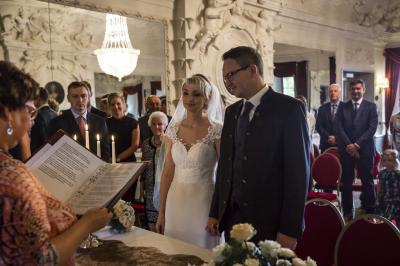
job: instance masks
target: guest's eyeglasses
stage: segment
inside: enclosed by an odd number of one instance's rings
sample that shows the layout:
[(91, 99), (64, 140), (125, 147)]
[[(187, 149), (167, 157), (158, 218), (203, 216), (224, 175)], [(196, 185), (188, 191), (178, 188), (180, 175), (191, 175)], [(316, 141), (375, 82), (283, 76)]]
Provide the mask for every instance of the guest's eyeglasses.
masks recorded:
[(228, 81), (231, 81), (232, 77), (233, 77), (239, 72), (248, 68), (251, 65), (247, 65), (238, 69), (227, 73), (223, 78), (224, 83), (227, 84)]

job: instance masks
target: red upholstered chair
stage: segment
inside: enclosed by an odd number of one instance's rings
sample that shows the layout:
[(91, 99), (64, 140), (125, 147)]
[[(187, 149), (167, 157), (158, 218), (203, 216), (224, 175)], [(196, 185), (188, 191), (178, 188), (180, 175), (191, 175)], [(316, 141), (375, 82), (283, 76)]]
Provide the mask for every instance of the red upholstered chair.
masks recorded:
[(300, 258), (305, 259), (309, 256), (317, 262), (318, 266), (332, 266), (334, 262), (335, 246), (337, 239), (344, 226), (344, 220), (338, 209), (333, 204), (326, 200), (322, 199), (313, 199), (306, 202), (305, 213), (305, 229), (302, 236), (297, 245), (295, 252)]
[(367, 265), (400, 265), (400, 231), (389, 221), (381, 216), (368, 214), (370, 215), (362, 215), (345, 226), (338, 238), (335, 248), (335, 265), (338, 266)]
[(337, 194), (313, 191), (308, 193), (307, 199), (322, 198), (331, 201), (336, 201), (340, 205), (338, 198), (339, 198), (340, 194), (339, 184), (342, 172), (341, 165), (339, 159), (335, 156), (329, 153), (323, 153), (315, 159), (312, 166), (311, 173), (312, 178), (315, 182), (315, 189), (325, 189), (336, 190)]
[(331, 147), (327, 149), (323, 152), (326, 153), (328, 153), (334, 155), (340, 160), (340, 158), (339, 151), (337, 147)]
[(314, 158), (315, 158), (320, 155), (320, 151), (317, 145), (315, 144), (312, 145), (313, 147)]
[(375, 152), (374, 161), (374, 165), (373, 172), (374, 178), (378, 178), (379, 169), (379, 165), (381, 160), (381, 154), (377, 151)]

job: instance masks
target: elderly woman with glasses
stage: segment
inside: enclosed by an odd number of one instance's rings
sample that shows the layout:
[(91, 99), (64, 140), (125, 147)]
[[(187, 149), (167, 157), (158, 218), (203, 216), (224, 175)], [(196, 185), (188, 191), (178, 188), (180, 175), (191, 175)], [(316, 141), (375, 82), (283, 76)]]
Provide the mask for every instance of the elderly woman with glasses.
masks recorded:
[(33, 100), (38, 90), (38, 84), (30, 76), (21, 71), (9, 62), (0, 61), (0, 211), (1, 215), (0, 224), (0, 265), (59, 265), (73, 264), (73, 256), (82, 241), (86, 238), (88, 234), (101, 228), (107, 224), (112, 215), (104, 208), (90, 210), (78, 220), (71, 210), (52, 195), (44, 187), (22, 162), (15, 159), (9, 154), (9, 150), (17, 145), (30, 129), (35, 110)]
[(160, 164), (159, 159), (162, 141), (164, 136), (164, 132), (168, 124), (168, 119), (165, 113), (158, 111), (154, 111), (149, 117), (148, 121), (148, 125), (151, 131), (153, 136), (143, 141), (142, 148), (142, 156), (143, 160), (150, 162), (147, 168), (142, 176), (142, 184), (144, 184), (145, 196), (145, 201), (146, 217), (150, 231), (155, 231), (155, 223), (157, 222), (158, 212), (155, 207), (153, 201), (153, 195), (155, 183), (155, 174), (158, 161)]

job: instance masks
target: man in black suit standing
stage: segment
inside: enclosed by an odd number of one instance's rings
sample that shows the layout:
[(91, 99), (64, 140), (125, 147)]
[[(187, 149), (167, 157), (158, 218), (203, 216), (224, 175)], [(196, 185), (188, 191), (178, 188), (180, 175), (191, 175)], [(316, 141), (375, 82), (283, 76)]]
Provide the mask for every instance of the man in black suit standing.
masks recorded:
[(161, 101), (159, 97), (154, 95), (151, 95), (147, 97), (145, 105), (146, 109), (146, 114), (138, 119), (138, 122), (140, 130), (140, 143), (141, 143), (148, 138), (152, 137), (152, 133), (149, 126), (148, 125), (148, 121), (149, 117), (153, 112), (157, 111), (161, 111)]
[(109, 136), (105, 120), (101, 117), (88, 111), (87, 109), (90, 93), (88, 88), (84, 82), (73, 81), (68, 87), (68, 93), (67, 98), (71, 105), (71, 108), (63, 111), (61, 115), (51, 120), (50, 127), (50, 136), (60, 129), (64, 130), (66, 134), (72, 137), (76, 135), (79, 143), (83, 146), (85, 145), (85, 125), (88, 124), (90, 150), (96, 154), (96, 135), (99, 134), (101, 141), (101, 156), (104, 161), (109, 161), (110, 157)]
[(375, 206), (375, 197), (373, 177), (373, 161), (375, 149), (373, 138), (377, 128), (378, 120), (377, 108), (375, 104), (362, 98), (365, 92), (365, 83), (361, 80), (357, 80), (350, 83), (352, 99), (339, 107), (334, 124), (340, 153), (342, 168), (342, 181), (343, 185), (342, 196), (342, 202), (344, 218), (348, 221), (353, 218), (353, 204), (352, 185), (354, 178), (354, 172), (355, 166), (357, 163), (362, 184), (361, 207), (366, 213), (373, 213)]
[(336, 147), (337, 145), (336, 137), (334, 133), (334, 126), (333, 122), (339, 107), (344, 102), (340, 101), (341, 93), (341, 87), (337, 84), (331, 84), (329, 87), (329, 94), (330, 102), (326, 103), (319, 108), (316, 123), (316, 129), (320, 136), (320, 148), (322, 153), (328, 148), (332, 147)]
[(257, 235), (251, 240), (257, 241), (266, 239), (277, 240), (282, 246), (294, 249), (303, 232), (303, 219), (309, 176), (309, 153), (310, 141), (308, 133), (305, 108), (301, 102), (291, 97), (274, 92), (263, 80), (263, 63), (260, 55), (253, 48), (241, 46), (231, 49), (223, 55), (223, 75), (225, 84), (228, 90), (236, 96), (243, 99), (233, 104), (227, 108), (221, 138), (221, 151), (218, 166), (216, 184), (210, 211), (207, 229), (210, 233), (225, 232), (225, 237), (229, 237), (229, 233), (233, 225), (240, 223), (251, 223), (257, 231)]
[(50, 121), (58, 115), (50, 108), (48, 104), (48, 100), (49, 96), (47, 90), (43, 88), (40, 88), (38, 96), (34, 100), (34, 105), (38, 108), (37, 112), (38, 112), (36, 117), (34, 121), (34, 124), (31, 130), (31, 141), (30, 145), (32, 153), (34, 153), (46, 143), (48, 138), (48, 134), (50, 129)]

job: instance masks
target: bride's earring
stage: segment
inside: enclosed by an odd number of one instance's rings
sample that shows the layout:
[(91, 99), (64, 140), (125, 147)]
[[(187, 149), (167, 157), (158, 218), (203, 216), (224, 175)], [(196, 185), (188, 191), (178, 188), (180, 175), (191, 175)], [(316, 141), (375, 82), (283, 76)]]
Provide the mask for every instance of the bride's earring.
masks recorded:
[(11, 124), (11, 121), (10, 121), (8, 126), (6, 130), (7, 134), (7, 135), (11, 136), (13, 133), (13, 128)]

